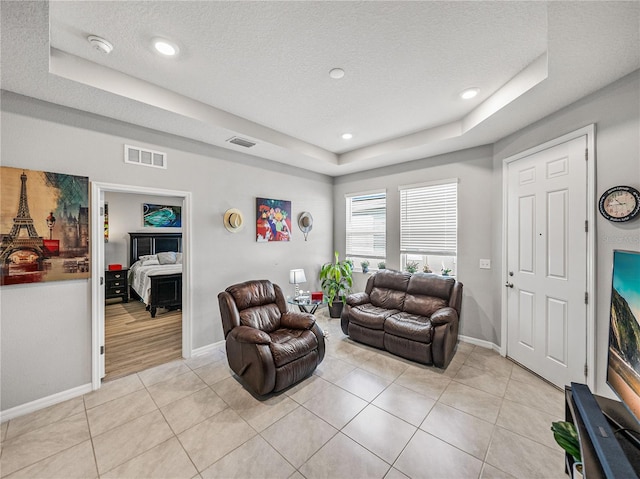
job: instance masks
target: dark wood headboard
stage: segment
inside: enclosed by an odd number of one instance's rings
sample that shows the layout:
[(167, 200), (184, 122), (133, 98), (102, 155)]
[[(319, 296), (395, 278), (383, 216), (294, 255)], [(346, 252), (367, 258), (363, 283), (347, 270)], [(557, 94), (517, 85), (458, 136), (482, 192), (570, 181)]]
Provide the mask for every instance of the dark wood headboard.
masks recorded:
[(129, 232), (130, 239), (129, 258), (129, 266), (136, 262), (140, 256), (145, 255), (154, 254), (171, 251), (182, 252), (182, 233), (161, 233)]

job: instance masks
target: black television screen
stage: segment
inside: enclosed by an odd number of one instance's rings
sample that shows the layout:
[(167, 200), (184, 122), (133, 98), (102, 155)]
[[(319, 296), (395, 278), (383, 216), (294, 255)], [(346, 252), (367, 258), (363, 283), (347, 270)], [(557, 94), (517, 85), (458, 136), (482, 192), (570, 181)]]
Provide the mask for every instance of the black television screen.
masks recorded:
[(609, 385), (640, 423), (640, 252), (616, 250), (613, 253), (613, 266), (610, 317), (607, 381)]

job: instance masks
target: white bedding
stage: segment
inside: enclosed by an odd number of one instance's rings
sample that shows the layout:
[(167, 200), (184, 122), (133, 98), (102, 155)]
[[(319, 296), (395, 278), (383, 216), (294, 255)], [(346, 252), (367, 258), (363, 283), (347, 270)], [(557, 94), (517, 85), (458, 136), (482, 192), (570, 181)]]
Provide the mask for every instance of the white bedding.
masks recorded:
[(149, 305), (150, 301), (151, 283), (150, 276), (163, 275), (182, 273), (182, 264), (167, 264), (161, 265), (157, 264), (151, 265), (143, 265), (141, 261), (134, 263), (129, 270), (129, 284), (142, 299), (145, 304)]

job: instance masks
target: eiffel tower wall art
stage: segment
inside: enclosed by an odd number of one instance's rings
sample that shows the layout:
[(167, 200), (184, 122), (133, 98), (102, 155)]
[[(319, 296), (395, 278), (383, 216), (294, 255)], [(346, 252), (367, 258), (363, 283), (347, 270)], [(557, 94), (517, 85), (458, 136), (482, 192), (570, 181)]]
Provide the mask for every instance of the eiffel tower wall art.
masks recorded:
[(0, 285), (5, 285), (89, 278), (90, 259), (89, 254), (89, 182), (87, 177), (7, 167), (0, 167)]

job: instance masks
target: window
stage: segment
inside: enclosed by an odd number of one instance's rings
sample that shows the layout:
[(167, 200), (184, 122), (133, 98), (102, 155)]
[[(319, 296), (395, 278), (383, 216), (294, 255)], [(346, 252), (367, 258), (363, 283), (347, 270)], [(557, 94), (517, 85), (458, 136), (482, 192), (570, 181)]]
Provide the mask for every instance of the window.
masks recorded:
[(376, 266), (378, 262), (386, 259), (386, 191), (354, 195), (347, 195), (346, 200), (346, 256), (352, 259), (357, 268), (363, 260), (369, 261), (372, 267)]
[(399, 188), (401, 213), (400, 224), (400, 242), (401, 262), (403, 269), (418, 271), (425, 271), (430, 270), (436, 274), (450, 269), (450, 274), (455, 274), (455, 269), (457, 250), (457, 179), (440, 182)]

